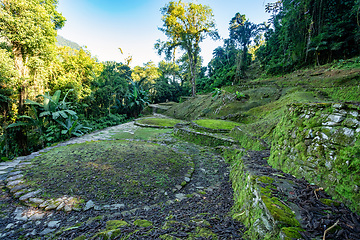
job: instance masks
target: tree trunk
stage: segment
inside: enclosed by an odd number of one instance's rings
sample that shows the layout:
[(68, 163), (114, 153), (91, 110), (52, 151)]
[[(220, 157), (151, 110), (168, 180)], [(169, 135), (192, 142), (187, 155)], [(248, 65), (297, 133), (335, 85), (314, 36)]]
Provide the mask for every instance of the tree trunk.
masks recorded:
[(195, 57), (191, 55), (193, 54), (188, 53), (189, 57), (190, 67), (191, 77), (192, 93), (192, 97), (195, 97), (196, 95), (196, 62), (194, 58)]
[(176, 52), (176, 47), (174, 47), (173, 54), (173, 83), (175, 83), (176, 79), (176, 74), (175, 70), (176, 58), (175, 56)]
[(247, 50), (246, 46), (243, 46), (242, 52), (239, 52), (237, 58), (237, 68), (236, 70), (235, 81), (239, 83), (242, 78), (244, 77), (245, 73), (245, 68), (246, 60)]
[(305, 60), (306, 63), (308, 59), (308, 54), (311, 42), (311, 41), (313, 26), (314, 23), (313, 20), (312, 20), (308, 30), (308, 37), (306, 45)]
[(240, 73), (242, 78), (244, 78), (245, 74), (246, 63), (246, 59), (248, 50), (246, 45), (244, 45), (243, 47), (242, 58), (241, 56), (240, 71), (241, 69)]
[(235, 77), (235, 82), (240, 82), (241, 74), (240, 75), (241, 69), (241, 52), (239, 51), (237, 55), (237, 63)]
[(24, 106), (24, 100), (26, 97), (26, 93), (27, 83), (29, 76), (29, 70), (27, 66), (25, 64), (21, 45), (17, 43), (12, 43), (12, 50), (14, 57), (14, 61), (15, 69), (18, 71), (20, 82), (18, 86), (19, 96), (18, 110), (18, 114), (23, 114)]

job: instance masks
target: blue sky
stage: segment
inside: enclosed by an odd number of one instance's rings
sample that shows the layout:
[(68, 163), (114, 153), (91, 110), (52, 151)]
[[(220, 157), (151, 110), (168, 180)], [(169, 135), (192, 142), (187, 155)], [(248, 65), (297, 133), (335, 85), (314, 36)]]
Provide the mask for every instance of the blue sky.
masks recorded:
[[(133, 59), (131, 66), (142, 65), (148, 61), (152, 61), (158, 63), (163, 57), (158, 56), (154, 46), (157, 39), (166, 40), (165, 35), (157, 29), (162, 26), (160, 9), (170, 1), (166, 0), (59, 0), (59, 6), (58, 11), (62, 13), (67, 20), (66, 25), (57, 33), (60, 35), (83, 46), (87, 46), (88, 50), (101, 61), (112, 61), (123, 62), (124, 58), (131, 55)], [(245, 14), (249, 20), (256, 23), (260, 23), (266, 21), (270, 16), (264, 12), (265, 4), (272, 1), (266, 0), (198, 0), (192, 2), (195, 2), (210, 6), (213, 10), (218, 31), (222, 38), (228, 38), (228, 28), (230, 19), (238, 12)], [(222, 41), (215, 42), (209, 39), (204, 41), (201, 45), (202, 50), (201, 55), (204, 59), (204, 66), (211, 60), (213, 50), (218, 46), (222, 46)], [(124, 52), (123, 56), (119, 50), (120, 46)]]

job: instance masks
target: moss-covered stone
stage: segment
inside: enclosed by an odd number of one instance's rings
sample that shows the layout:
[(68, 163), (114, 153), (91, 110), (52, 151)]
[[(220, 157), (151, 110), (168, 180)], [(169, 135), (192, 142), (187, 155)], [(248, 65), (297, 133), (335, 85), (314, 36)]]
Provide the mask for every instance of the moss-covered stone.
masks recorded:
[(248, 132), (246, 132), (243, 128), (235, 127), (236, 128), (232, 129), (229, 135), (233, 138), (238, 141), (240, 146), (246, 149), (253, 150), (262, 150), (268, 148), (268, 146), (265, 142), (265, 141), (254, 136)]
[(291, 210), (290, 208), (286, 206), (282, 203), (275, 197), (270, 197), (263, 195), (261, 197), (267, 208), (270, 212), (272, 217), (276, 220), (287, 226), (300, 226), (300, 224), (297, 219), (296, 221), (295, 215)]
[(125, 221), (117, 220), (111, 220), (106, 222), (106, 229), (109, 230), (114, 230), (128, 225), (129, 224)]
[(299, 227), (285, 227), (281, 229), (281, 231), (284, 236), (284, 240), (301, 239), (302, 237), (300, 233), (299, 232), (305, 231), (305, 230)]
[(165, 240), (180, 240), (180, 238), (175, 237), (169, 234), (163, 234), (165, 235), (160, 235), (159, 238)]
[(264, 196), (271, 197), (272, 195), (272, 189), (271, 191), (270, 186), (266, 186), (265, 188), (261, 187), (260, 186), (260, 190), (261, 194), (266, 195)]
[(190, 233), (189, 235), (189, 239), (196, 239), (200, 238), (211, 239), (215, 239), (213, 240), (219, 239), (217, 235), (210, 230), (209, 228), (197, 226), (195, 230), (195, 233)]
[(194, 223), (200, 226), (209, 226), (211, 225), (207, 220), (203, 219), (194, 219), (189, 222)]
[(197, 144), (204, 145), (212, 147), (223, 146), (231, 146), (238, 143), (237, 141), (227, 136), (220, 135), (203, 132), (199, 132), (192, 129), (181, 126), (177, 127), (176, 125), (174, 129), (174, 134), (184, 140), (196, 143)]
[(179, 224), (180, 224), (180, 222), (172, 220), (169, 220), (167, 221), (163, 224), (162, 229), (165, 230), (172, 228)]
[(139, 219), (138, 219), (136, 220), (135, 220), (133, 224), (136, 226), (143, 227), (148, 227), (153, 225), (151, 221)]
[(116, 229), (114, 230), (110, 230), (102, 231), (98, 233), (94, 236), (95, 239), (99, 239), (97, 238), (108, 240), (113, 239), (120, 235), (121, 233), (121, 229)]
[[(274, 227), (265, 210), (261, 197), (262, 193), (256, 183), (259, 176), (251, 174), (247, 169), (242, 159), (244, 156), (244, 152), (240, 150), (230, 149), (224, 151), (224, 155), (232, 165), (230, 175), (234, 191), (234, 205), (232, 209), (232, 215), (234, 219), (243, 222), (247, 228), (244, 236), (248, 239), (273, 239), (277, 237), (276, 227)], [(268, 193), (270, 196), (271, 192), (269, 189)]]
[(333, 206), (337, 207), (340, 206), (340, 202), (330, 199), (320, 198), (320, 201), (324, 204), (329, 206)]
[(76, 240), (85, 240), (88, 238), (86, 236), (82, 235), (73, 239)]
[(274, 179), (270, 177), (266, 176), (262, 176), (256, 179), (261, 182), (266, 184), (270, 184), (274, 182)]
[(86, 222), (86, 224), (90, 225), (92, 223), (98, 221), (100, 221), (105, 218), (103, 217), (105, 216), (101, 215), (99, 216), (89, 218)]
[[(303, 177), (310, 182), (324, 187), (325, 191), (335, 199), (340, 200), (355, 211), (360, 212), (360, 208), (358, 201), (360, 194), (358, 191), (354, 191), (360, 184), (360, 176), (358, 173), (360, 170), (360, 133), (356, 125), (358, 120), (354, 121), (354, 117), (359, 115), (360, 111), (359, 107), (349, 104), (332, 104), (334, 103), (320, 104), (291, 104), (287, 113), (283, 117), (273, 132), (273, 139), (269, 164), (276, 168), (280, 169), (297, 177)], [(348, 124), (353, 121), (355, 125)]]

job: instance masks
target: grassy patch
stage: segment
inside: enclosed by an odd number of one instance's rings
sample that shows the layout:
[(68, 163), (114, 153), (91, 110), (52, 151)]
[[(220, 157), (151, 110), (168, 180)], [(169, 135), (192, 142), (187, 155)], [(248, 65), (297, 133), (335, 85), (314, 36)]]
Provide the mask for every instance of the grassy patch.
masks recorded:
[(146, 119), (141, 119), (136, 121), (141, 124), (154, 126), (165, 127), (174, 127), (177, 123), (181, 123), (183, 121), (175, 119), (161, 118), (144, 118)]
[(134, 139), (147, 140), (156, 139), (158, 135), (170, 132), (173, 130), (165, 129), (145, 128), (144, 128), (139, 128), (132, 132), (119, 132), (112, 136), (112, 138), (116, 140), (127, 139)]
[(56, 148), (34, 159), (34, 167), (28, 170), (25, 177), (33, 188), (41, 186), (44, 190), (44, 194), (53, 198), (65, 195), (78, 196), (87, 200), (91, 199), (98, 202), (103, 202), (110, 199), (118, 202), (125, 198), (130, 198), (132, 199), (142, 197), (149, 200), (153, 199), (159, 188), (167, 190), (170, 189), (180, 182), (189, 169), (189, 159), (167, 147), (145, 142), (121, 141), (98, 141)]
[(195, 123), (200, 126), (212, 129), (225, 129), (230, 130), (234, 128), (235, 126), (239, 126), (239, 123), (228, 121), (223, 120), (207, 119), (202, 119), (193, 121)]

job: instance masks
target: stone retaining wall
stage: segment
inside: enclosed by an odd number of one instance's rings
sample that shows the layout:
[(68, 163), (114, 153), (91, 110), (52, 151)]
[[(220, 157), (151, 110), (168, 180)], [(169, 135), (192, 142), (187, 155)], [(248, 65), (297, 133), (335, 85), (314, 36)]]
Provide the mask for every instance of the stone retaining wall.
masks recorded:
[(336, 199), (341, 200), (353, 210), (360, 212), (360, 109), (357, 105), (334, 103), (316, 103), (312, 104), (293, 104), (289, 106), (289, 111), (279, 123), (274, 131), (270, 158), (269, 163), (274, 167), (296, 176), (300, 178), (303, 177), (310, 182), (321, 186), (331, 195)]
[(174, 134), (177, 135), (186, 140), (194, 142), (198, 144), (204, 145), (212, 147), (221, 146), (230, 146), (238, 143), (238, 142), (230, 138), (222, 137), (218, 135), (209, 133), (198, 132), (195, 130), (188, 127), (188, 124), (176, 124), (174, 127)]
[[(296, 204), (286, 203), (278, 198), (278, 194), (272, 191), (279, 189), (283, 195), (288, 197), (293, 196), (296, 186), (292, 177), (285, 177), (284, 173), (274, 169), (270, 171), (266, 161), (255, 161), (246, 151), (232, 148), (223, 149), (223, 153), (226, 158), (231, 164), (231, 171), (230, 176), (234, 191), (234, 196), (233, 217), (245, 224), (247, 228), (247, 232), (245, 233), (246, 239), (284, 239), (288, 240), (296, 238), (301, 238), (298, 231), (303, 231), (301, 223), (301, 215), (299, 212), (299, 208)], [(268, 157), (268, 151), (258, 152), (263, 155), (256, 158), (264, 158)], [(257, 154), (254, 150), (253, 154)]]

